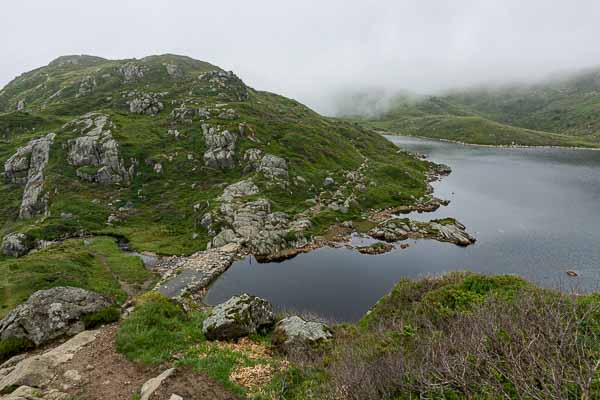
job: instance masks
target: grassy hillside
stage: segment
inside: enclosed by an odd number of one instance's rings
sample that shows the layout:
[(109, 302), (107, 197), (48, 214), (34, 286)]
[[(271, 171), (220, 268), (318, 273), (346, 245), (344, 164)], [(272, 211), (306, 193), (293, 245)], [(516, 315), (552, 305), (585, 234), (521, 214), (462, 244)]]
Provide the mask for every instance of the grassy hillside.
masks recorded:
[[(63, 56), (46, 66), (21, 75), (0, 91), (0, 166), (31, 140), (56, 132), (45, 173), (44, 190), (48, 196), (48, 214), (31, 219), (18, 218), (24, 187), (0, 178), (0, 238), (11, 232), (27, 233), (32, 239), (49, 241), (81, 235), (99, 235), (125, 238), (135, 250), (164, 254), (188, 254), (205, 249), (212, 235), (199, 223), (204, 213), (221, 206), (218, 199), (226, 185), (251, 177), (260, 189), (260, 196), (272, 200), (274, 211), (285, 211), (292, 217), (310, 207), (306, 202), (324, 190), (324, 178), (330, 176), (340, 183), (348, 171), (355, 170), (367, 159), (366, 191), (356, 192), (358, 202), (346, 213), (328, 210), (314, 217), (314, 234), (331, 222), (356, 217), (364, 208), (411, 204), (426, 193), (425, 174), (429, 167), (427, 163), (398, 152), (395, 146), (372, 131), (358, 128), (352, 124), (323, 117), (298, 102), (278, 95), (249, 88), (233, 74), (217, 75), (225, 71), (213, 65), (182, 56), (164, 55), (135, 60), (110, 60), (89, 56)], [(78, 178), (81, 173), (95, 174), (97, 168), (85, 166), (78, 168), (68, 162), (70, 142), (81, 135), (68, 123), (91, 111), (105, 114), (113, 124), (110, 130), (119, 147), (119, 156), (126, 168), (134, 168), (129, 181), (104, 185)], [(207, 148), (202, 123), (240, 133), (235, 150), (235, 165), (228, 170), (206, 166), (203, 156)], [(289, 178), (284, 182), (274, 182), (253, 170), (248, 171), (242, 154), (252, 147), (283, 158), (288, 162)], [(30, 291), (61, 282), (74, 282), (68, 278), (54, 279), (49, 277), (62, 268), (49, 250), (19, 259), (19, 268), (11, 258), (0, 256), (0, 269), (21, 271), (20, 280), (37, 274), (22, 265), (33, 265), (46, 259), (48, 277), (31, 286)], [(131, 112), (128, 102), (145, 94), (157, 94), (163, 107), (155, 116)], [(177, 110), (207, 110), (211, 115), (203, 119), (193, 116), (178, 119)], [(8, 293), (10, 283), (1, 283), (0, 292)], [(4, 295), (3, 305), (13, 304), (9, 295)], [(25, 298), (25, 292), (19, 292), (18, 299)]]
[(512, 144), (529, 145), (575, 146), (596, 147), (600, 146), (600, 71), (594, 69), (545, 81), (534, 85), (516, 85), (507, 87), (455, 90), (444, 95), (422, 98), (396, 97), (385, 111), (374, 117), (361, 118), (366, 125), (401, 133), (437, 138), (456, 140), (470, 143), (508, 145)]

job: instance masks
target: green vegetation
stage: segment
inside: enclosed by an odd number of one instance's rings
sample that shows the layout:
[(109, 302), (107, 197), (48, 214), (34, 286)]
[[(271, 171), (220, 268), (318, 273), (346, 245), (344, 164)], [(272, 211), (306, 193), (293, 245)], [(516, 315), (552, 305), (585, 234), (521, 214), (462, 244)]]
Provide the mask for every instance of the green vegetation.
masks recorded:
[[(325, 346), (299, 348), (285, 355), (268, 354), (269, 337), (257, 335), (246, 342), (207, 342), (199, 331), (205, 314), (195, 311), (187, 313), (178, 305), (156, 294), (141, 296), (134, 312), (122, 323), (117, 340), (118, 349), (131, 359), (145, 363), (190, 366), (220, 382), (230, 391), (255, 399), (397, 399), (425, 398), (448, 399), (496, 398), (593, 399), (600, 395), (600, 374), (597, 364), (600, 354), (600, 299), (599, 295), (575, 296), (538, 288), (515, 276), (486, 276), (462, 272), (436, 277), (400, 281), (392, 291), (378, 302), (358, 324), (340, 324), (332, 326), (335, 333), (332, 343)], [(260, 387), (250, 388), (240, 386), (235, 379), (236, 370), (269, 365), (274, 372)]]
[[(186, 313), (180, 305), (154, 292), (150, 292), (138, 298), (135, 310), (120, 326), (116, 340), (117, 350), (125, 355), (128, 359), (145, 364), (161, 364), (170, 362), (177, 366), (189, 366), (199, 373), (204, 373), (224, 385), (228, 390), (241, 395), (249, 395), (256, 399), (269, 399), (277, 390), (283, 375), (278, 373), (271, 383), (255, 392), (250, 391), (232, 380), (232, 373), (237, 369), (265, 365), (276, 371), (280, 369), (282, 360), (276, 359), (264, 354), (258, 354), (247, 352), (242, 348), (229, 347), (225, 344), (206, 341), (201, 332), (202, 322), (207, 315), (198, 311)], [(266, 341), (265, 337), (257, 336), (254, 340), (255, 347)]]
[(515, 276), (485, 276), (468, 273), (453, 273), (440, 277), (401, 281), (356, 325), (335, 325), (335, 340), (330, 348), (316, 352), (309, 349), (289, 358), (300, 368), (288, 372), (286, 398), (387, 399), (435, 398), (440, 399), (500, 398), (591, 399), (600, 396), (600, 373), (596, 365), (600, 355), (600, 300), (597, 295), (574, 296), (537, 288)]
[[(425, 193), (425, 174), (429, 164), (405, 154), (398, 154), (395, 146), (375, 133), (346, 122), (323, 117), (294, 100), (246, 87), (241, 81), (232, 82), (217, 91), (199, 76), (210, 71), (221, 71), (218, 67), (182, 56), (164, 55), (135, 60), (113, 61), (87, 55), (74, 64), (64, 57), (17, 78), (0, 91), (0, 163), (4, 162), (30, 140), (52, 132), (57, 133), (45, 173), (50, 212), (47, 218), (35, 222), (17, 219), (22, 187), (1, 180), (0, 185), (0, 236), (16, 231), (30, 233), (35, 239), (52, 240), (80, 233), (125, 237), (134, 250), (167, 254), (188, 254), (205, 249), (210, 237), (200, 222), (202, 214), (219, 206), (217, 199), (226, 185), (252, 176), (261, 190), (260, 196), (272, 200), (275, 211), (284, 211), (294, 215), (307, 208), (305, 201), (320, 193), (324, 178), (329, 175), (341, 181), (347, 171), (356, 169), (368, 157), (367, 190), (357, 198), (361, 208), (411, 204)], [(115, 124), (112, 134), (119, 144), (121, 155), (127, 168), (135, 162), (135, 175), (130, 185), (100, 185), (83, 181), (76, 176), (76, 168), (67, 163), (67, 142), (78, 135), (70, 129), (63, 129), (63, 124), (88, 112), (106, 113)], [(204, 166), (203, 155), (206, 148), (199, 119), (188, 122), (174, 120), (170, 112), (183, 105), (190, 109), (208, 108), (212, 110), (208, 124), (238, 133), (240, 123), (245, 124), (245, 135), (238, 140), (235, 151), (240, 165), (224, 172)], [(242, 154), (248, 148), (256, 148), (285, 158), (288, 162), (291, 184), (284, 188), (273, 184), (258, 174), (243, 170)], [(127, 103), (136, 91), (140, 93), (163, 93), (164, 110), (155, 116), (131, 114)], [(120, 67), (132, 62), (144, 70), (143, 77), (125, 82)], [(219, 110), (232, 108), (239, 117), (232, 119), (221, 118)], [(90, 79), (95, 82), (90, 92), (80, 93), (82, 82)], [(181, 73), (175, 77), (168, 74), (165, 64), (177, 65)], [(120, 214), (121, 218), (110, 225), (106, 223), (110, 214)], [(19, 100), (25, 100), (25, 111), (15, 112)], [(94, 174), (96, 167), (80, 167), (80, 172)], [(158, 174), (153, 169), (154, 163), (162, 163), (162, 173)], [(167, 132), (175, 128), (179, 133), (178, 139)], [(248, 93), (243, 100), (240, 93)], [(193, 210), (198, 203), (201, 210)], [(62, 218), (69, 213), (73, 218)]]
[(600, 94), (597, 76), (598, 70), (594, 69), (532, 85), (517, 85), (505, 87), (457, 90), (443, 95), (419, 98), (407, 96), (397, 96), (391, 103), (387, 111), (374, 117), (359, 118), (360, 123), (366, 126), (395, 133), (487, 145), (507, 145), (600, 147)]
[[(138, 257), (126, 255), (118, 247), (115, 239), (108, 237), (96, 237), (88, 239), (71, 239), (17, 259), (5, 257), (0, 259), (0, 317), (4, 316), (10, 309), (24, 301), (35, 291), (60, 286), (71, 286), (85, 288), (108, 296), (119, 304), (127, 298), (126, 288), (141, 288), (145, 281), (152, 277)], [(96, 316), (101, 319), (109, 316)]]
[(0, 340), (0, 363), (1, 363), (16, 355), (31, 349), (35, 347), (34, 343), (27, 339), (21, 338), (9, 338), (11, 339)]

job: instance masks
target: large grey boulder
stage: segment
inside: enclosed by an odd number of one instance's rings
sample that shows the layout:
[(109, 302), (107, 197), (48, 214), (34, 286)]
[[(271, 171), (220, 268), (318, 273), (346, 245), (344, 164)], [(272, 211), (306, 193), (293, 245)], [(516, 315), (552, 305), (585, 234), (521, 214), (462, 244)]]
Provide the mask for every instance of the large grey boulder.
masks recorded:
[(69, 336), (77, 334), (85, 329), (82, 319), (86, 315), (100, 311), (110, 306), (111, 302), (102, 295), (83, 289), (71, 287), (59, 287), (36, 292), (24, 303), (12, 310), (5, 318), (0, 321), (0, 340), (12, 338), (25, 338), (39, 346), (52, 340), (66, 335)]
[(274, 322), (274, 317), (271, 304), (267, 300), (246, 294), (242, 294), (231, 298), (224, 303), (218, 305), (213, 309), (208, 317), (203, 323), (203, 334), (210, 340), (224, 340), (242, 337), (256, 332), (261, 328), (271, 326)]
[(207, 123), (202, 125), (203, 134), (206, 144), (207, 149), (204, 154), (204, 160), (206, 165), (212, 168), (223, 169), (229, 169), (235, 167), (235, 152), (237, 137), (237, 135), (227, 130), (221, 130), (217, 127), (209, 126)]
[(259, 189), (252, 180), (248, 179), (249, 180), (243, 180), (236, 183), (230, 185), (225, 188), (223, 194), (219, 198), (220, 200), (225, 201), (230, 201), (236, 198), (258, 194), (259, 193)]
[(25, 102), (22, 98), (21, 100), (19, 100), (16, 106), (16, 111), (23, 111), (25, 108)]
[(288, 168), (286, 160), (280, 157), (270, 154), (266, 154), (261, 160), (257, 170), (262, 173), (266, 177), (272, 179), (288, 179)]
[(140, 93), (139, 96), (132, 99), (127, 102), (129, 106), (129, 110), (131, 113), (140, 114), (150, 115), (154, 116), (164, 109), (164, 105), (160, 100), (162, 95), (158, 93)]
[(30, 141), (27, 145), (18, 149), (17, 152), (6, 161), (4, 167), (6, 180), (16, 184), (25, 185), (19, 213), (20, 218), (28, 219), (40, 214), (46, 214), (48, 205), (48, 196), (44, 189), (44, 172), (49, 160), (50, 150), (56, 136), (53, 132), (44, 137)]
[(92, 76), (85, 76), (80, 82), (77, 97), (85, 96), (92, 93), (96, 87), (97, 85), (96, 79)]
[(4, 255), (15, 257), (20, 257), (26, 255), (33, 247), (33, 240), (26, 235), (22, 233), (10, 233), (3, 238), (1, 248)]
[(325, 342), (333, 337), (331, 331), (327, 325), (317, 322), (307, 321), (297, 316), (292, 316), (282, 320), (277, 323), (273, 332), (272, 341), (275, 346), (285, 351), (297, 346), (308, 345), (314, 345)]
[(112, 135), (111, 129), (115, 126), (107, 115), (98, 113), (89, 113), (63, 126), (67, 129), (72, 129), (81, 136), (68, 141), (68, 149), (67, 160), (70, 165), (78, 167), (77, 174), (79, 178), (91, 182), (106, 184), (126, 182), (130, 180), (133, 171), (125, 168), (124, 163), (120, 155), (119, 145)]

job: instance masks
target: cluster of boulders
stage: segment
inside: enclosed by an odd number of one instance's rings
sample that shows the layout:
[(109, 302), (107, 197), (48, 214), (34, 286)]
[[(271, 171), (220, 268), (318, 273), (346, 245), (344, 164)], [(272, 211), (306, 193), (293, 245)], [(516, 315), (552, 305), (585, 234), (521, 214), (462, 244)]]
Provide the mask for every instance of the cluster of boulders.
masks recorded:
[(289, 248), (302, 248), (309, 244), (310, 240), (307, 232), (313, 225), (308, 218), (291, 219), (287, 213), (281, 212), (273, 212), (271, 201), (263, 198), (252, 201), (236, 200), (240, 197), (256, 194), (258, 189), (251, 181), (242, 181), (225, 189), (224, 194), (220, 197), (224, 201), (218, 209), (204, 215), (202, 222), (205, 228), (210, 232), (214, 232), (214, 226), (220, 226), (224, 228), (213, 238), (209, 246), (218, 248), (229, 243), (237, 243), (249, 252), (258, 257), (270, 256)]
[(50, 149), (56, 136), (53, 132), (44, 137), (30, 141), (27, 145), (18, 149), (17, 152), (6, 161), (4, 167), (4, 173), (5, 177), (9, 182), (25, 186), (19, 213), (20, 218), (26, 219), (45, 214), (48, 206), (48, 197), (47, 193), (44, 189), (44, 171), (49, 161)]
[(122, 75), (124, 83), (129, 83), (137, 81), (139, 79), (143, 78), (145, 73), (149, 70), (145, 65), (134, 62), (129, 62), (119, 67), (119, 73)]
[(338, 184), (334, 178), (330, 176), (326, 177), (323, 182), (323, 190), (319, 195), (318, 201), (331, 210), (347, 213), (352, 207), (358, 207), (358, 196), (367, 191), (366, 180), (364, 172), (368, 166), (368, 161), (366, 158), (361, 164), (357, 170), (350, 171), (345, 174), (341, 184)]
[(296, 346), (315, 345), (325, 342), (332, 338), (332, 332), (324, 323), (307, 321), (297, 316), (285, 318), (277, 322), (270, 303), (264, 299), (246, 294), (230, 298), (225, 302), (214, 307), (208, 317), (204, 320), (202, 330), (206, 338), (210, 340), (226, 340), (235, 339), (270, 329), (272, 329), (273, 344), (284, 351), (288, 351)]
[(183, 104), (176, 108), (171, 111), (170, 118), (175, 122), (188, 123), (192, 123), (194, 119), (206, 120), (210, 118), (211, 114), (207, 108), (198, 108), (188, 107), (184, 104)]
[(164, 109), (164, 106), (160, 99), (166, 94), (162, 93), (148, 93), (130, 92), (127, 97), (133, 97), (133, 99), (127, 101), (130, 113), (149, 115), (154, 116)]
[(217, 70), (202, 74), (197, 78), (202, 82), (206, 82), (209, 86), (209, 90), (216, 94), (220, 99), (234, 101), (246, 101), (249, 97), (248, 89), (241, 79), (235, 75), (232, 71), (224, 72), (226, 71)]
[(440, 220), (434, 220), (427, 222), (413, 221), (406, 218), (392, 218), (381, 223), (376, 227), (368, 232), (371, 237), (389, 242), (401, 241), (410, 238), (430, 238), (440, 241), (453, 243), (462, 246), (467, 246), (476, 242), (475, 238), (465, 231), (466, 227), (457, 221), (451, 218)]
[(89, 113), (66, 124), (64, 129), (71, 129), (80, 136), (68, 141), (68, 149), (67, 160), (70, 165), (77, 167), (77, 176), (83, 180), (105, 184), (118, 183), (127, 183), (133, 175), (133, 165), (127, 170), (119, 151), (119, 145), (112, 135), (113, 123), (107, 115), (99, 113)]

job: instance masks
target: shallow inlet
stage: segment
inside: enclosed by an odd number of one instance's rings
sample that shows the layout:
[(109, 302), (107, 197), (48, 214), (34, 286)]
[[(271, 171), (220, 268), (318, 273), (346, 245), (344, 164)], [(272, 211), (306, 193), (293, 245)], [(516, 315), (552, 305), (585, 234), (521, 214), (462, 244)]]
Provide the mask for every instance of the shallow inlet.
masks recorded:
[[(436, 197), (452, 200), (450, 205), (435, 212), (410, 215), (413, 219), (424, 220), (451, 216), (461, 221), (478, 240), (476, 245), (465, 248), (429, 240), (409, 241), (410, 248), (381, 255), (363, 255), (347, 249), (323, 248), (281, 263), (258, 264), (251, 258), (237, 262), (212, 285), (205, 299), (210, 304), (216, 304), (234, 295), (245, 292), (268, 298), (276, 308), (311, 312), (339, 321), (356, 321), (400, 279), (465, 269), (485, 273), (517, 274), (547, 287), (576, 287), (580, 290), (598, 289), (600, 283), (600, 151), (536, 148), (500, 148), (478, 147), (403, 137), (387, 137), (402, 148), (428, 155), (430, 160), (450, 165), (453, 170), (451, 175), (434, 184)], [(566, 275), (567, 270), (575, 270), (579, 277), (571, 278)]]

